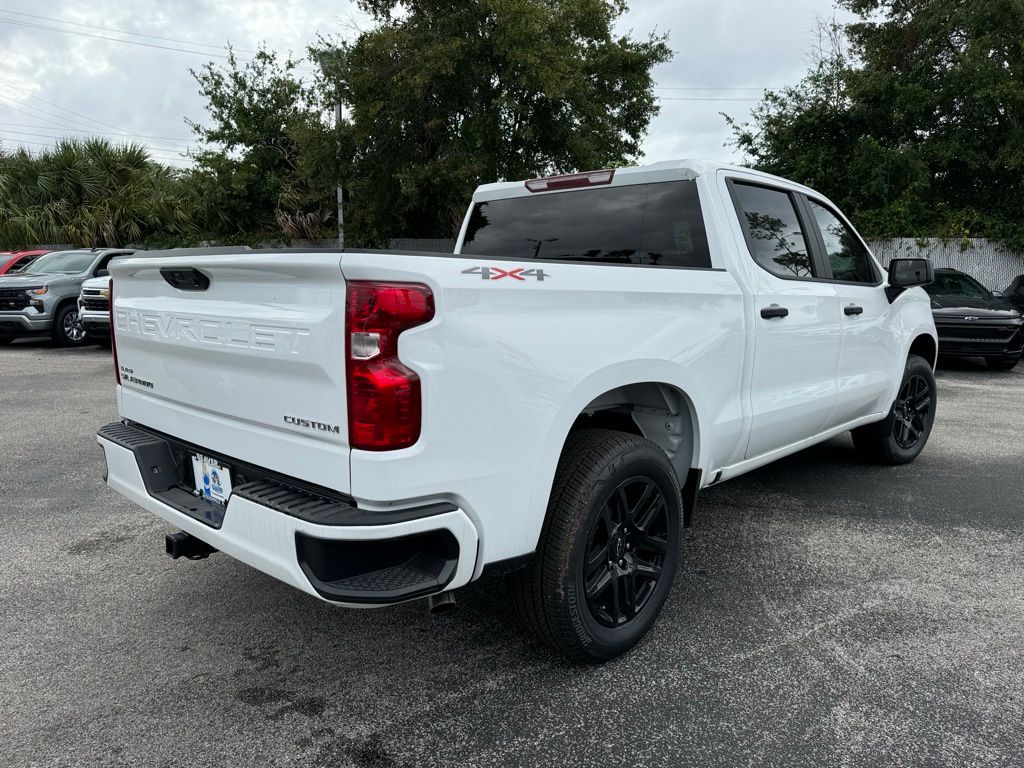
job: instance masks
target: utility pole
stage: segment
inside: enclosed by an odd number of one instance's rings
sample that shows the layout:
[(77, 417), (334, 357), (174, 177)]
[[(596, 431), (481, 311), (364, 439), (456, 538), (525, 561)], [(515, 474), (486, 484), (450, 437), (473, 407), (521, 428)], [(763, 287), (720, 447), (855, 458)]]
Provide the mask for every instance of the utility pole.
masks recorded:
[(337, 144), (338, 166), (339, 170), (338, 181), (338, 248), (345, 248), (345, 214), (341, 207), (341, 197), (342, 199), (341, 187), (341, 100), (334, 105), (334, 126), (338, 136)]

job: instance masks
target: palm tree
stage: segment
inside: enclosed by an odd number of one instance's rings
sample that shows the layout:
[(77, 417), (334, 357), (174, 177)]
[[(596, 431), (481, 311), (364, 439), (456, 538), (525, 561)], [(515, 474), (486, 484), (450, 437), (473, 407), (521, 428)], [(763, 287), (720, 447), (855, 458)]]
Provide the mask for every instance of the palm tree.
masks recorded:
[(0, 246), (10, 247), (32, 243), (65, 242), (87, 247), (118, 246), (140, 241), (150, 234), (185, 234), (192, 230), (192, 203), (186, 187), (175, 170), (150, 160), (145, 148), (135, 144), (113, 144), (104, 139), (60, 140), (55, 148), (36, 154), (22, 148), (9, 153), (0, 150)]

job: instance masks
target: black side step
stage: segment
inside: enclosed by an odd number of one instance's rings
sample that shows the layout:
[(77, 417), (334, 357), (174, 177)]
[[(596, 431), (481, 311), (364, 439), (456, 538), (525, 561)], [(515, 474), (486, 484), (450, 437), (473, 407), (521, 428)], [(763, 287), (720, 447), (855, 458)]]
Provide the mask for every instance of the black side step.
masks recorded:
[(352, 603), (387, 604), (425, 596), (442, 591), (454, 576), (458, 561), (459, 549), (455, 537), (445, 528), (398, 538), (378, 540), (329, 540), (296, 533), (297, 556), (301, 568), (318, 594), (329, 600)]

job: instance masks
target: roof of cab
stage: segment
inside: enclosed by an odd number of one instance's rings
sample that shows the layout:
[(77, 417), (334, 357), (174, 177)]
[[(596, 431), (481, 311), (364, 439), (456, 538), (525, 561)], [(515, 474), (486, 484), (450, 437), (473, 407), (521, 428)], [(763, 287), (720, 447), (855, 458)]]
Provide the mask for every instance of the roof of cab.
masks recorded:
[[(640, 166), (632, 166), (616, 168), (610, 186), (684, 180), (692, 180), (702, 175), (716, 173), (722, 170), (759, 178), (776, 183), (782, 183), (789, 187), (807, 192), (813, 191), (798, 183), (752, 169), (718, 162), (689, 159), (682, 159), (659, 162)], [(474, 193), (472, 201), (477, 202), (534, 194), (525, 188), (525, 180), (481, 184)], [(554, 194), (556, 190), (539, 194)]]

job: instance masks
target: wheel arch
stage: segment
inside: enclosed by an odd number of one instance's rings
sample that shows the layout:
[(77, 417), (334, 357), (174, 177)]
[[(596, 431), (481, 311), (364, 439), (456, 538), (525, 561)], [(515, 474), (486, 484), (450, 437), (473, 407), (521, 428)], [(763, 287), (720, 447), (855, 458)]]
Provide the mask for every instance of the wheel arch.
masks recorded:
[(938, 347), (936, 340), (930, 333), (919, 333), (912, 341), (908, 351), (908, 355), (917, 355), (925, 359), (934, 369), (937, 363)]
[(546, 448), (537, 461), (529, 508), (540, 511), (535, 528), (531, 533), (535, 546), (541, 534), (558, 464), (571, 433), (589, 426), (618, 429), (648, 437), (665, 451), (676, 470), (680, 487), (686, 485), (700, 464), (702, 453), (699, 383), (688, 376), (685, 370), (662, 359), (619, 364), (598, 372), (576, 387), (555, 419), (544, 443)]

